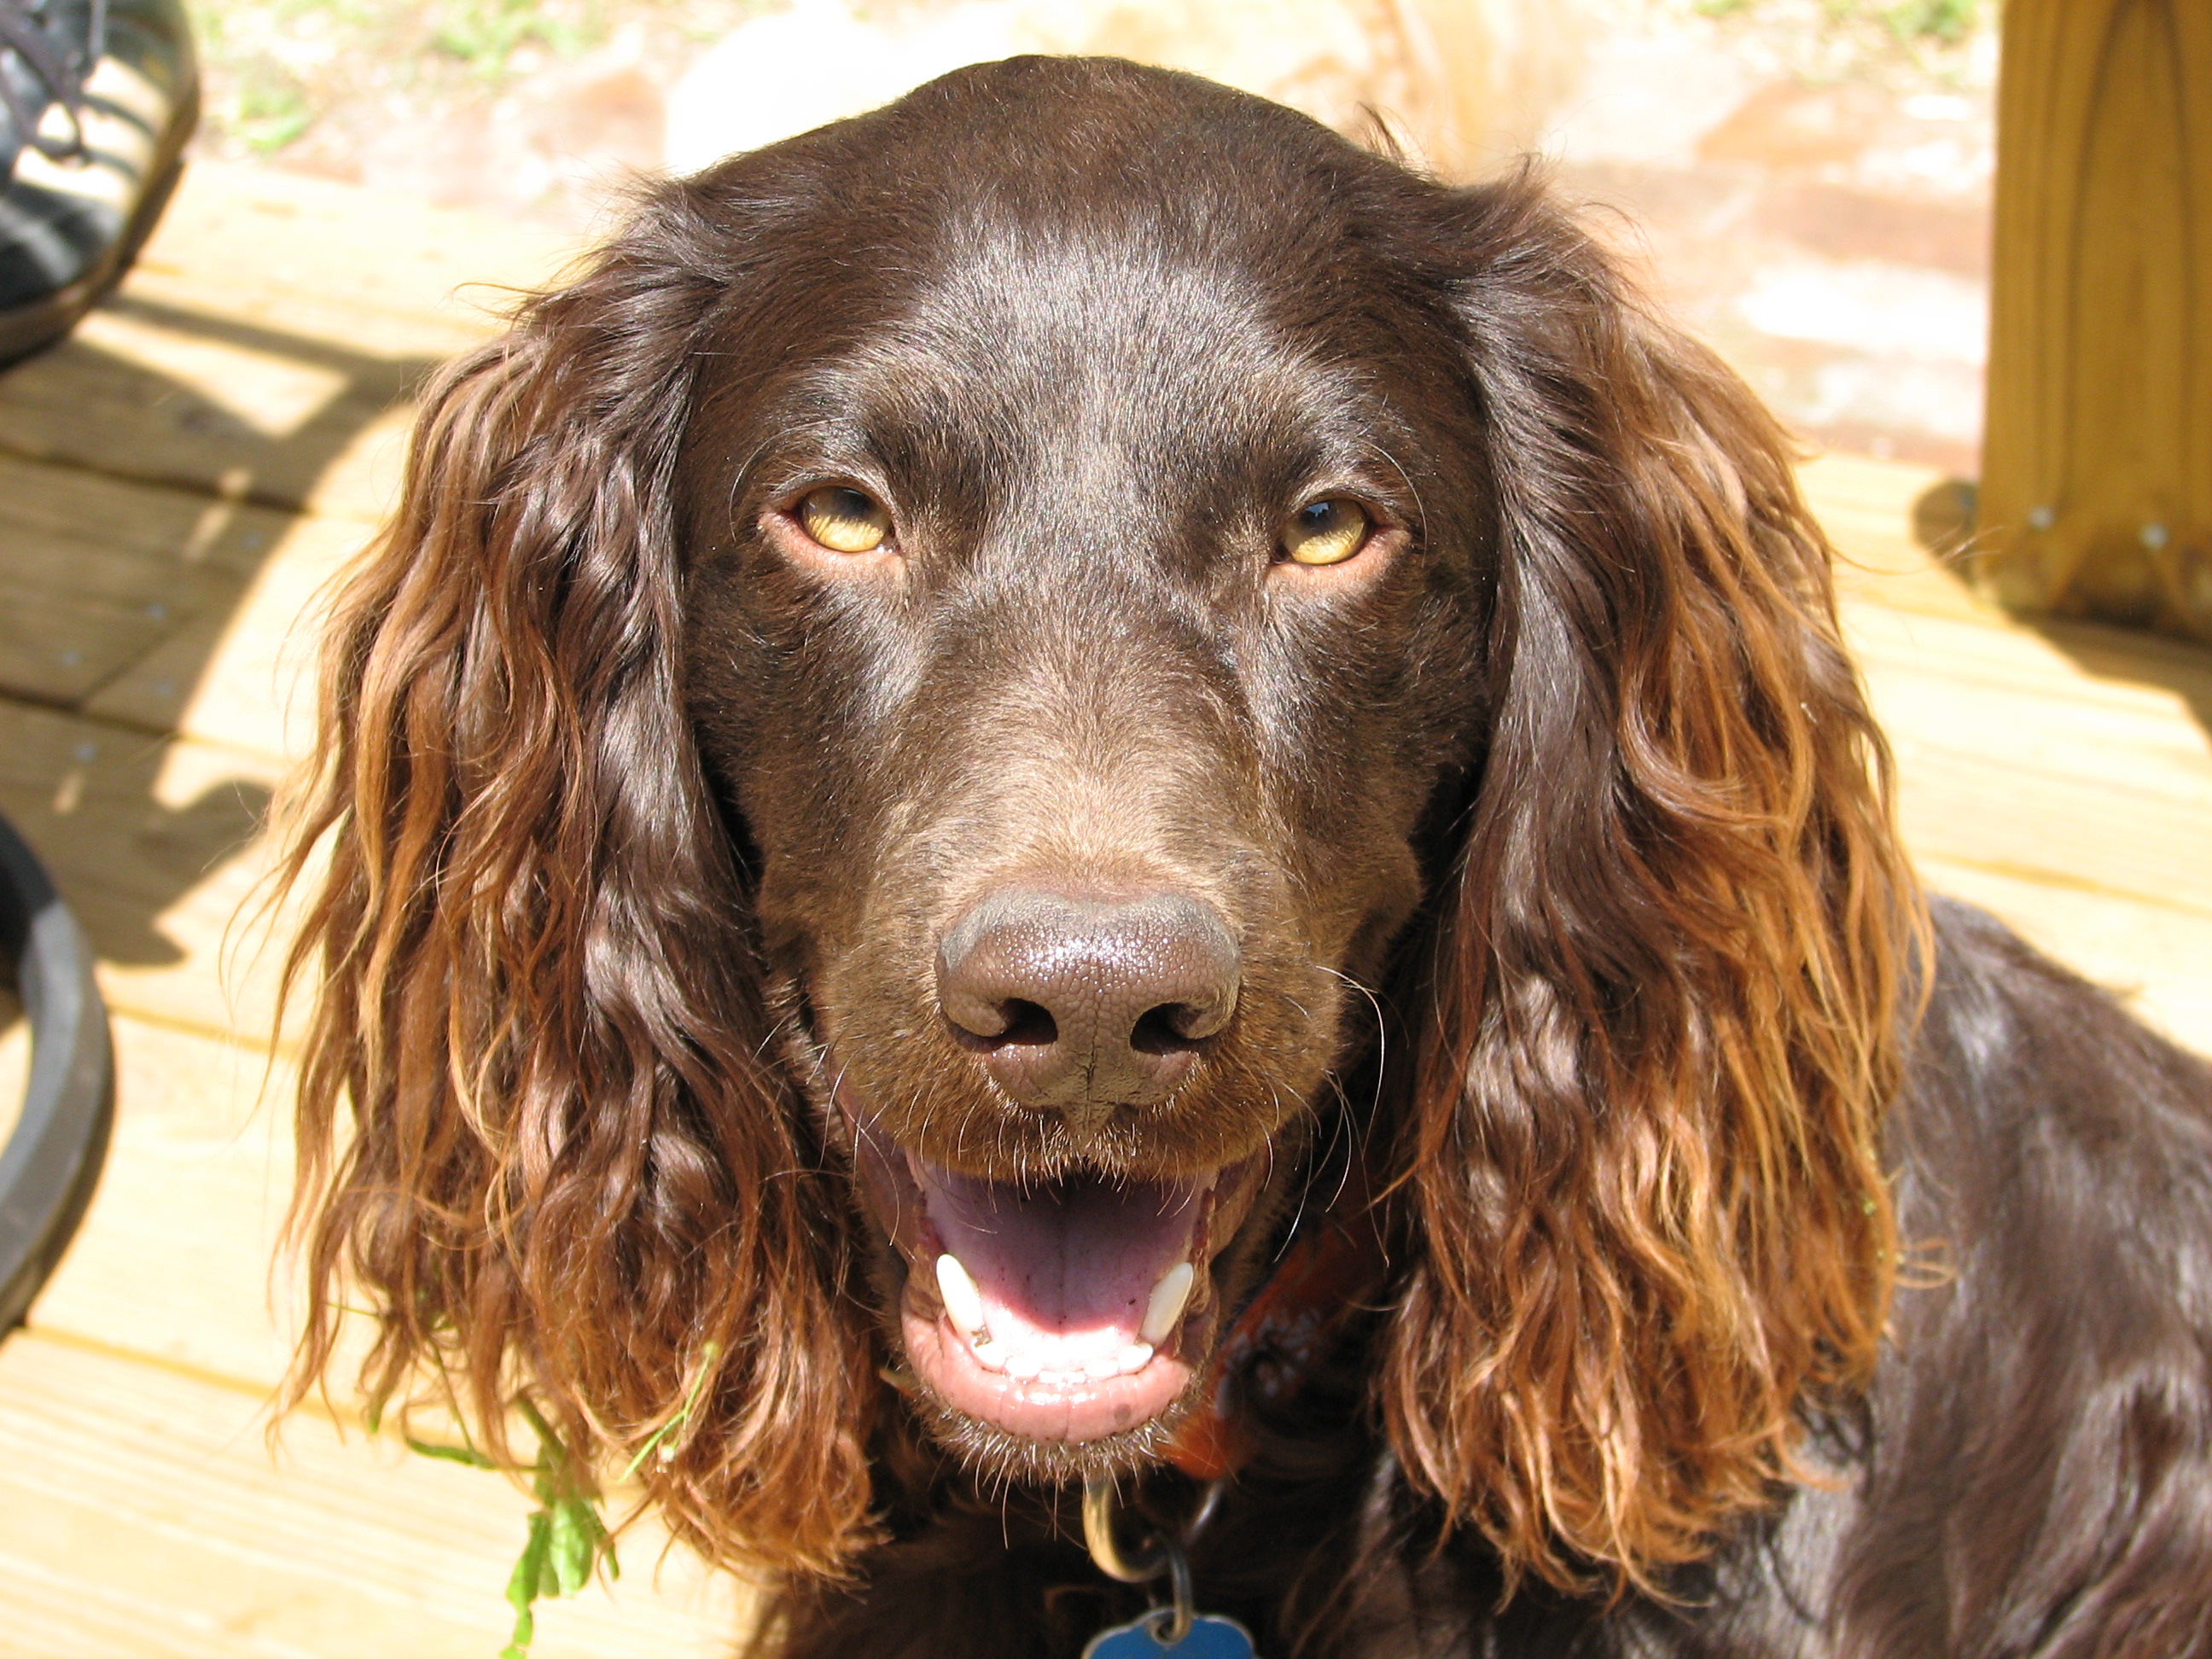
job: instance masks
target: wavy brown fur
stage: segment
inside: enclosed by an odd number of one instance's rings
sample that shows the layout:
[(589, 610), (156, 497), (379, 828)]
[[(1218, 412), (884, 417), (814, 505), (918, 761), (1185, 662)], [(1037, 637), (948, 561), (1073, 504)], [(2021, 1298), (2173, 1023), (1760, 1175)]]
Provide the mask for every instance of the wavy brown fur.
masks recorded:
[(301, 1092), (301, 1225), (313, 1298), (295, 1378), (303, 1387), (330, 1362), (339, 1300), (366, 1297), (379, 1328), (361, 1381), (375, 1408), (426, 1375), (459, 1381), (478, 1436), (502, 1455), (509, 1396), (526, 1389), (551, 1412), (575, 1454), (621, 1455), (669, 1419), (709, 1364), (713, 1386), (646, 1478), (656, 1504), (709, 1558), (830, 1573), (866, 1534), (862, 1444), (872, 1406), (865, 1337), (845, 1297), (848, 1224), (780, 1073), (760, 1060), (771, 1026), (732, 922), (738, 882), (680, 714), (665, 491), (692, 372), (680, 349), (703, 295), (612, 258), (579, 289), (527, 304), (509, 337), (454, 365), (429, 389), (398, 516), (345, 591), (332, 624), (322, 705), (327, 714), (289, 868), (295, 882), (324, 842), (331, 864), (290, 964), (317, 988)]
[[(1203, 1385), (1124, 1435), (1031, 1440), (908, 1390), (913, 1251), (863, 1152), (882, 1144), (1001, 1184), (1261, 1174), (1179, 1338), (1200, 1358), (1305, 1230), (1378, 1227), (1390, 1259), (1288, 1396), (1238, 1395), (1253, 1454), (1192, 1555), (1202, 1595), (1280, 1656), (1869, 1656), (2147, 1659), (2212, 1648), (2212, 1072), (1969, 911), (1923, 911), (1890, 822), (1888, 758), (1839, 641), (1828, 562), (1777, 427), (1715, 359), (1653, 318), (1534, 179), (1450, 190), (1241, 94), (1121, 64), (1027, 59), (958, 72), (884, 110), (660, 186), (593, 264), (429, 389), (398, 516), (355, 574), (332, 625), (318, 759), (295, 799), (290, 881), (316, 892), (289, 981), (315, 1001), (301, 1095), (299, 1231), (313, 1301), (294, 1386), (317, 1385), (356, 1305), (377, 1333), (359, 1381), (372, 1402), (451, 1400), (496, 1452), (515, 1397), (539, 1404), (590, 1468), (614, 1468), (700, 1395), (645, 1480), (681, 1537), (777, 1582), (758, 1650), (805, 1656), (1066, 1656), (1142, 1596), (1104, 1583), (1070, 1539), (1073, 1476), (1110, 1472), (1167, 1522), (1194, 1494), (1152, 1462)], [(1104, 1102), (1096, 1130), (1010, 1092), (939, 1005), (942, 940), (986, 896), (1042, 881), (1082, 895), (1164, 889), (1235, 940), (1237, 1011), (1164, 1097)], [(806, 551), (791, 508), (827, 478), (875, 489), (899, 538), (872, 566)], [(1316, 491), (1356, 495), (1379, 529), (1336, 573), (1288, 568), (1272, 538)], [(1954, 1272), (1899, 1283), (1899, 1239), (1942, 1242)]]
[(1510, 265), (1472, 272), (1466, 296), (1506, 542), (1492, 651), (1510, 664), (1442, 934), (1401, 1165), (1425, 1255), (1409, 1279), (1383, 1384), (1392, 1432), (1413, 1473), (1489, 1535), (1506, 1560), (1568, 1586), (1603, 1562), (1636, 1579), (1697, 1556), (1791, 1473), (1806, 1402), (1845, 1399), (1873, 1373), (1897, 1249), (1879, 1144), (1881, 1111), (1897, 1087), (1917, 899), (1887, 806), (1888, 756), (1838, 639), (1826, 539), (1796, 492), (1786, 439), (1727, 369), (1644, 318), (1601, 255), (1525, 190), (1468, 202), (1467, 245), (1514, 250)]

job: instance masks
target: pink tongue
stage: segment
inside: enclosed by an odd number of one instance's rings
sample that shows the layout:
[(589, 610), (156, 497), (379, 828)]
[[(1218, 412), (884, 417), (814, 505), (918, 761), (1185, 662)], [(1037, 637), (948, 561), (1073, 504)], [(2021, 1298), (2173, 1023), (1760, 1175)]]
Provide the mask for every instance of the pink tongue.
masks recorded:
[(1167, 1270), (1187, 1257), (1205, 1182), (1139, 1182), (1118, 1187), (1085, 1178), (1032, 1188), (962, 1176), (916, 1161), (913, 1167), (942, 1249), (957, 1256), (978, 1285), (993, 1339), (1011, 1354), (1031, 1354), (1050, 1369), (1079, 1369), (1086, 1359), (1113, 1356), (1136, 1341), (1152, 1287)]

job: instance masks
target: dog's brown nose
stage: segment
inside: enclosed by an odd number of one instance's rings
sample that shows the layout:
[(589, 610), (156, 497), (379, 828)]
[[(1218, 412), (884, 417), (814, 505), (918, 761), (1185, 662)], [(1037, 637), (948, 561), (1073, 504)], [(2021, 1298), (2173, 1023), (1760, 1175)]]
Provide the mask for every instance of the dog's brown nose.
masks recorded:
[(977, 1049), (994, 1079), (1016, 1102), (1084, 1115), (1110, 1106), (1158, 1102), (1182, 1082), (1202, 1043), (1228, 1024), (1238, 997), (1240, 956), (1235, 938), (1209, 905), (1173, 893), (1102, 902), (1035, 889), (1008, 889), (988, 895), (945, 933), (937, 954), (937, 980), (941, 1006), (963, 1042)]

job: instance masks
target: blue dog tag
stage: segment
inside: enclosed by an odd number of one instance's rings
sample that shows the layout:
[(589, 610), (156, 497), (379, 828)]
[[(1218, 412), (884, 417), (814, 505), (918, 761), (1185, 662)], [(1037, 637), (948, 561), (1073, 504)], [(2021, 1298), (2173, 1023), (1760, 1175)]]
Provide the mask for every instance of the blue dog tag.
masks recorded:
[(1166, 1609), (1156, 1608), (1133, 1621), (1101, 1632), (1086, 1645), (1082, 1659), (1155, 1659), (1155, 1656), (1173, 1656), (1173, 1659), (1256, 1659), (1250, 1634), (1237, 1621), (1221, 1616), (1194, 1614), (1190, 1628), (1180, 1642), (1170, 1646), (1160, 1640), (1152, 1627), (1166, 1620)]

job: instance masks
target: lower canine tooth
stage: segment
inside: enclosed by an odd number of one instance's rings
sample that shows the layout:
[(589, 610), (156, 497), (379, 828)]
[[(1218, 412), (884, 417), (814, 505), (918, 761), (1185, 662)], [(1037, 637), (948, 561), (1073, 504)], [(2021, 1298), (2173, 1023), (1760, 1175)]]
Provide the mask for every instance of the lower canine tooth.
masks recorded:
[(957, 1257), (948, 1253), (939, 1255), (935, 1262), (936, 1277), (945, 1309), (957, 1328), (965, 1333), (988, 1334), (981, 1293), (971, 1276)]
[(1121, 1374), (1133, 1373), (1142, 1369), (1152, 1358), (1155, 1350), (1152, 1345), (1140, 1343), (1128, 1346), (1121, 1352), (1117, 1362)]
[(1188, 1261), (1178, 1262), (1163, 1275), (1152, 1290), (1139, 1334), (1141, 1342), (1157, 1346), (1172, 1332), (1186, 1309), (1194, 1282), (1194, 1267)]

